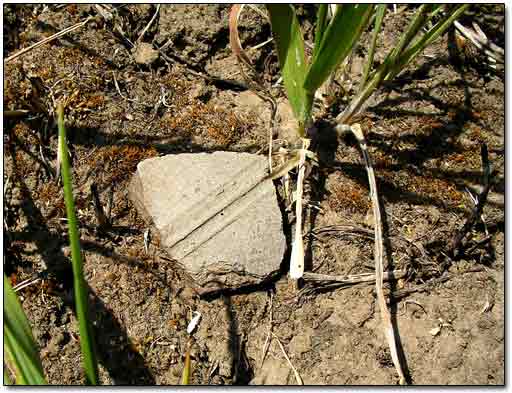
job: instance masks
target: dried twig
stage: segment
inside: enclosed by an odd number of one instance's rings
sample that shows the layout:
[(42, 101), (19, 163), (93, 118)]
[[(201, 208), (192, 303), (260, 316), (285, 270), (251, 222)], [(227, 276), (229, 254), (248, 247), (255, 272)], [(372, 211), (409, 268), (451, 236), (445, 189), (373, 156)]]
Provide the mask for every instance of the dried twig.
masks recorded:
[(240, 15), (244, 7), (244, 4), (237, 4), (232, 6), (229, 18), (229, 32), (230, 46), (238, 61), (246, 65), (250, 69), (254, 70), (251, 62), (249, 58), (243, 49), (240, 40), (238, 32), (238, 23)]
[(8, 119), (19, 118), (27, 116), (31, 113), (30, 112), (29, 110), (19, 109), (21, 110), (4, 110), (3, 114), (4, 118), (4, 119)]
[(375, 247), (374, 251), (376, 284), (376, 291), (384, 329), (393, 362), (399, 376), (399, 384), (406, 384), (406, 380), (398, 354), (395, 332), (393, 327), (383, 291), (383, 262), (384, 248), (383, 243), (381, 214), (375, 177), (369, 154), (367, 148), (367, 144), (363, 133), (359, 124), (353, 124), (350, 129), (357, 139), (361, 149), (367, 170), (375, 224)]
[(326, 233), (326, 234), (342, 232), (342, 233), (355, 235), (359, 236), (368, 237), (373, 236), (374, 232), (369, 229), (360, 226), (352, 225), (328, 225), (330, 226), (325, 226), (313, 229), (310, 233), (319, 234)]
[(485, 244), (486, 244), (492, 240), (492, 235), (489, 235), (484, 238), (478, 241), (475, 241), (473, 245), (474, 246), (472, 246), (466, 250), (466, 254), (468, 254), (469, 255), (479, 247)]
[(5, 59), (5, 63), (11, 62), (11, 61), (40, 46), (52, 41), (86, 25), (93, 17), (88, 17), (83, 21), (63, 30), (62, 31), (44, 39), (26, 48), (21, 50), (13, 55)]
[(411, 288), (407, 288), (395, 291), (390, 294), (394, 302), (396, 302), (414, 293), (418, 293), (428, 291), (434, 289), (438, 285), (443, 283), (451, 279), (457, 275), (462, 274), (478, 272), (484, 271), (484, 268), (480, 266), (476, 266), (469, 269), (463, 272), (455, 274), (445, 272), (442, 276), (432, 279), (425, 283)]
[(270, 340), (273, 327), (273, 295), (274, 294), (270, 293), (269, 320), (269, 331), (266, 338), (263, 348), (262, 358), (260, 364), (260, 368), (262, 367), (268, 351), (270, 344)]
[(470, 216), (459, 231), (455, 235), (449, 244), (449, 253), (453, 258), (459, 255), (461, 251), (461, 243), (466, 235), (477, 222), (482, 215), (483, 208), (487, 200), (488, 194), (493, 184), (491, 180), (491, 170), (488, 155), (487, 144), (481, 144), (481, 155), (483, 171), (483, 189), (477, 198), (477, 201)]
[(120, 89), (116, 76), (115, 71), (112, 71), (113, 79), (116, 89), (121, 97), (125, 100), (130, 102), (139, 103), (139, 101), (138, 100), (129, 98), (124, 96)]
[(271, 38), (261, 43), (249, 48), (249, 51), (255, 50), (260, 48), (264, 46), (273, 41), (273, 38)]
[(94, 208), (95, 215), (98, 222), (98, 228), (103, 229), (109, 226), (109, 222), (106, 215), (105, 215), (103, 207), (100, 200), (96, 184), (92, 183), (90, 186), (91, 197)]
[[(305, 296), (312, 293), (320, 290), (335, 289), (344, 289), (356, 286), (359, 286), (367, 284), (371, 284), (375, 282), (376, 275), (371, 273), (355, 275), (335, 276), (319, 274), (315, 273), (305, 272), (303, 278), (307, 285), (299, 293), (299, 297)], [(383, 276), (383, 280), (387, 281), (390, 280), (396, 280), (404, 277), (408, 274), (406, 270), (397, 270), (390, 272), (384, 272)]]

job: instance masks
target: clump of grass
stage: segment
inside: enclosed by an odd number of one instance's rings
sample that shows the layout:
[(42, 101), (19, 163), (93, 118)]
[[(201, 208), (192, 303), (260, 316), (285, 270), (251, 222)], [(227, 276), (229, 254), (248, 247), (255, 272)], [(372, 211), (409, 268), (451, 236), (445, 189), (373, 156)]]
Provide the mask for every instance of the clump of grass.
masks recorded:
[[(303, 151), (308, 149), (310, 136), (313, 125), (313, 104), (317, 90), (329, 81), (338, 66), (344, 62), (354, 49), (363, 31), (370, 26), (370, 21), (375, 21), (373, 35), (360, 84), (358, 89), (343, 112), (336, 117), (342, 131), (360, 110), (368, 98), (386, 81), (392, 80), (427, 46), (443, 33), (451, 24), (468, 6), (446, 7), (435, 5), (424, 5), (420, 6), (402, 35), (392, 50), (386, 55), (382, 65), (374, 67), (374, 56), (382, 23), (386, 12), (386, 5), (350, 4), (336, 6), (330, 18), (328, 4), (320, 4), (318, 9), (312, 58), (306, 57), (304, 39), (293, 5), (274, 4), (267, 7), (284, 83), (288, 98), (299, 125), (297, 131), (303, 142)], [(293, 243), (290, 276), (296, 279), (301, 278), (304, 270), (304, 262), (302, 228), (297, 228)], [(302, 206), (301, 199), (303, 184), (304, 159), (298, 162), (297, 200), (296, 207), (297, 227), (301, 225)], [(240, 59), (244, 59), (238, 40), (232, 39), (232, 46), (237, 52)]]
[[(302, 148), (298, 152), (299, 159), (292, 161), (298, 170), (296, 194), (296, 228), (291, 251), (289, 277), (296, 280), (302, 278), (304, 273), (304, 250), (302, 234), (302, 196), (306, 157), (314, 129), (313, 105), (316, 93), (324, 84), (329, 82), (339, 65), (344, 64), (359, 40), (362, 33), (374, 21), (373, 35), (359, 87), (342, 113), (336, 117), (338, 132), (350, 131), (356, 136), (364, 158), (368, 176), (375, 220), (375, 241), (376, 287), (384, 328), (394, 363), (402, 384), (406, 383), (404, 373), (398, 358), (395, 338), (382, 288), (383, 262), (382, 229), (375, 177), (365, 138), (359, 124), (354, 124), (355, 116), (359, 113), (370, 96), (385, 82), (390, 82), (429, 45), (448, 29), (451, 25), (470, 5), (442, 6), (434, 4), (424, 4), (418, 7), (413, 17), (396, 43), (377, 67), (374, 63), (374, 56), (387, 5), (355, 4), (334, 5), (320, 4), (318, 8), (312, 56), (306, 56), (304, 39), (294, 6), (287, 4), (268, 4), (267, 8), (285, 89), (294, 114), (298, 122), (297, 133), (302, 141)], [(234, 5), (230, 17), (230, 44), (240, 63), (254, 71), (248, 56), (242, 50), (237, 30), (238, 19), (243, 6)], [(253, 77), (254, 90), (269, 95), (268, 91), (257, 78)]]
[[(349, 123), (373, 92), (380, 87), (383, 82), (391, 80), (425, 48), (449, 27), (455, 18), (465, 10), (467, 6), (444, 9), (435, 5), (421, 5), (396, 45), (387, 55), (383, 63), (375, 69), (373, 59), (382, 23), (386, 10), (386, 5), (375, 6), (366, 4), (337, 6), (330, 19), (328, 6), (324, 3), (318, 7), (313, 53), (310, 59), (305, 56), (304, 39), (293, 7), (289, 5), (268, 5), (271, 24), (283, 77), (283, 81), (291, 106), (299, 124), (297, 133), (303, 140), (303, 149), (307, 149), (309, 135), (313, 120), (313, 103), (316, 91), (329, 79), (338, 66), (344, 61), (354, 48), (362, 33), (370, 24), (370, 20), (375, 20), (374, 31), (369, 52), (358, 91), (342, 114), (336, 116), (339, 123)], [(301, 278), (303, 270), (302, 233), (299, 227), (294, 240), (290, 268), (290, 277)], [(297, 224), (300, 225), (301, 203), (297, 198), (296, 210)], [(299, 168), (299, 179), (297, 186), (297, 195), (302, 195), (301, 172)], [(237, 48), (239, 58), (244, 59), (236, 40), (232, 40), (232, 47)], [(424, 34), (423, 30), (435, 17), (440, 18)], [(303, 159), (298, 165), (303, 167)]]

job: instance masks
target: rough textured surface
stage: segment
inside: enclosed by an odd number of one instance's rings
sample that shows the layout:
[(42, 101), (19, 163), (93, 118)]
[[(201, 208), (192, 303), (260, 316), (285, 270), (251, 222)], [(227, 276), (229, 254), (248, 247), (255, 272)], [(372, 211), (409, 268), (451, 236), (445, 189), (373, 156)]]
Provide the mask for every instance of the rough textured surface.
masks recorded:
[(259, 282), (278, 270), (283, 257), (286, 244), (282, 228), (282, 220), (273, 183), (267, 177), (267, 162), (264, 157), (245, 153), (217, 152), (211, 153), (170, 155), (146, 160), (138, 164), (136, 174), (130, 185), (130, 195), (140, 212), (154, 224), (159, 233), (162, 245), (196, 280), (200, 285), (230, 287)]
[(250, 385), (287, 385), (290, 383), (288, 381), (290, 376), (291, 370), (285, 359), (279, 359), (271, 358), (266, 360), (257, 376), (252, 380), (251, 379)]

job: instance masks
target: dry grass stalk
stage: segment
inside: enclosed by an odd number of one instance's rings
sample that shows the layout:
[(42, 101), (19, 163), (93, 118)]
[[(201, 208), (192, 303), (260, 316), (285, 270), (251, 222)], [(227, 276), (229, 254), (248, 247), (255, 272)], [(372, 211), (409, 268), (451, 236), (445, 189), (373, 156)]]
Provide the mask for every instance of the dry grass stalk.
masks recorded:
[(278, 344), (284, 356), (293, 372), (298, 385), (304, 385), (303, 381), (300, 375), (296, 369), (293, 365), (284, 348), (281, 342), (278, 337), (275, 333), (271, 332), (271, 333), (275, 339), (276, 338)]
[(485, 34), (477, 24), (473, 23), (474, 30), (467, 28), (462, 25), (457, 21), (453, 21), (456, 28), (465, 38), (469, 40), (481, 51), (485, 53), (491, 61), (501, 63), (499, 64), (504, 64), (504, 58), (505, 54), (503, 49), (498, 46), (490, 41)]
[[(376, 280), (376, 274), (372, 273), (357, 274), (341, 276), (342, 275), (328, 275), (309, 272), (305, 272), (303, 277), (305, 281), (335, 282), (341, 284), (356, 284), (368, 282), (372, 282)], [(395, 270), (391, 272), (384, 272), (382, 276), (382, 280), (396, 280), (405, 277), (408, 271), (401, 269), (403, 270)]]
[(298, 279), (302, 277), (304, 272), (304, 252), (302, 232), (302, 203), (303, 187), (305, 172), (305, 168), (306, 152), (310, 143), (310, 139), (302, 138), (302, 148), (300, 151), (300, 157), (298, 165), (299, 170), (297, 182), (296, 205), (296, 218), (295, 237), (293, 243), (290, 264), (290, 270), (289, 274), (292, 279)]
[(23, 281), (19, 283), (12, 288), (15, 291), (13, 292), (17, 292), (24, 288), (25, 288), (41, 280), (40, 276), (35, 278), (30, 278)]
[[(241, 73), (248, 84), (249, 89), (270, 105), (271, 113), (269, 131), (269, 149), (268, 154), (269, 168), (269, 172), (272, 173), (272, 151), (273, 135), (276, 128), (277, 103), (269, 90), (265, 87), (263, 82), (253, 66), (248, 56), (242, 47), (238, 32), (238, 24), (241, 13), (244, 7), (244, 4), (237, 4), (232, 6), (229, 18), (229, 34), (230, 46), (238, 61)], [(250, 72), (246, 73), (246, 68)]]
[(381, 314), (382, 322), (385, 334), (391, 354), (392, 360), (399, 376), (399, 382), (402, 386), (407, 383), (398, 354), (395, 332), (393, 326), (383, 290), (383, 260), (384, 250), (382, 232), (382, 225), (381, 214), (375, 177), (369, 154), (367, 148), (367, 144), (363, 133), (359, 124), (353, 124), (350, 129), (358, 141), (363, 155), (368, 176), (371, 197), (373, 208), (373, 213), (375, 225), (375, 247), (374, 251), (375, 265), (376, 288), (377, 298)]
[(142, 39), (149, 28), (152, 25), (156, 18), (160, 10), (160, 4), (157, 4), (157, 8), (155, 13), (149, 22), (140, 34), (136, 42), (139, 43)]
[[(284, 197), (287, 202), (291, 201), (290, 184), (290, 177), (288, 173), (288, 171), (285, 175), (284, 173), (283, 181), (284, 193)], [(286, 159), (283, 154), (281, 157), (281, 163), (283, 166), (286, 162)]]
[(311, 230), (311, 233), (317, 234), (335, 234), (339, 232), (346, 234), (350, 234), (356, 236), (368, 237), (373, 235), (373, 231), (369, 229), (363, 227), (350, 224), (330, 225), (317, 228)]
[(31, 111), (20, 109), (22, 110), (5, 110), (3, 113), (4, 119), (13, 119), (27, 116), (30, 112)]
[(262, 358), (261, 359), (260, 366), (260, 370), (262, 367), (265, 359), (270, 345), (270, 341), (273, 327), (273, 295), (274, 294), (270, 293), (269, 318), (269, 331), (266, 338), (263, 348)]
[(62, 31), (44, 39), (26, 48), (21, 50), (13, 55), (5, 59), (5, 63), (11, 62), (11, 61), (40, 46), (52, 41), (86, 25), (93, 17), (88, 17), (83, 21), (63, 30)]

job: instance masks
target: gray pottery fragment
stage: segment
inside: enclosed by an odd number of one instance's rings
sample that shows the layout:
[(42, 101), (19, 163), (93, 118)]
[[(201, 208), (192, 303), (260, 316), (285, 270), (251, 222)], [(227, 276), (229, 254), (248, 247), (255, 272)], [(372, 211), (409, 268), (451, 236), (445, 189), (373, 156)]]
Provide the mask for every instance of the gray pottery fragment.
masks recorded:
[(136, 173), (129, 186), (130, 197), (144, 217), (151, 222), (159, 233), (161, 245), (169, 255), (184, 267), (200, 286), (218, 288), (233, 287), (260, 282), (279, 270), (286, 246), (282, 225), (282, 219), (273, 183), (268, 177), (267, 161), (265, 157), (246, 153), (224, 152), (181, 154), (148, 159), (138, 164)]

